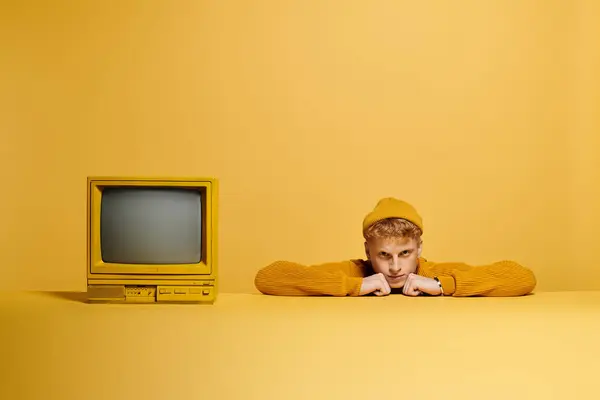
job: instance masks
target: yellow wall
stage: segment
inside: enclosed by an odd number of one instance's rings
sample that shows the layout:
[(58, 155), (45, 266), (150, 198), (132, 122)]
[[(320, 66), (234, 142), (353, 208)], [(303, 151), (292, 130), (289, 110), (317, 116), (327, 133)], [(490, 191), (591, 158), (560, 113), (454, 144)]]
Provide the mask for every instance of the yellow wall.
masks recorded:
[[(562, 275), (562, 284), (571, 287), (600, 287), (600, 252), (597, 247), (600, 237), (600, 2), (593, 0), (579, 1), (574, 26), (575, 39), (570, 44), (570, 57), (572, 65), (566, 80), (570, 87), (567, 130), (569, 141), (572, 170), (567, 181), (571, 185), (568, 189), (571, 195), (571, 214), (573, 219), (571, 257)], [(561, 282), (561, 277), (556, 274), (556, 280)]]
[(223, 291), (252, 291), (255, 270), (277, 258), (313, 263), (363, 256), (359, 222), (381, 196), (398, 196), (415, 204), (424, 216), (427, 259), (481, 263), (512, 257), (536, 271), (540, 289), (600, 289), (600, 257), (592, 249), (600, 222), (598, 180), (600, 146), (598, 113), (600, 14), (594, 1), (440, 1), (221, 1), (50, 2), (4, 2), (0, 13), (3, 89), (0, 93), (0, 165), (5, 185), (0, 196), (0, 267), (5, 273), (0, 288), (79, 290), (85, 286), (85, 179), (87, 175), (184, 175), (215, 176), (221, 180), (220, 254)]

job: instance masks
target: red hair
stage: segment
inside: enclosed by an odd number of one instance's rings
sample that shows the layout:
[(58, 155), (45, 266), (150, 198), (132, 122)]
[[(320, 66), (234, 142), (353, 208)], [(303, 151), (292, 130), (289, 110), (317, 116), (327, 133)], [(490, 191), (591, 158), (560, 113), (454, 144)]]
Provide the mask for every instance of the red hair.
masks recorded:
[(414, 239), (418, 242), (421, 242), (422, 230), (417, 225), (405, 219), (397, 218), (388, 218), (376, 222), (368, 227), (363, 233), (364, 238), (367, 240), (375, 238), (404, 238), (406, 237)]

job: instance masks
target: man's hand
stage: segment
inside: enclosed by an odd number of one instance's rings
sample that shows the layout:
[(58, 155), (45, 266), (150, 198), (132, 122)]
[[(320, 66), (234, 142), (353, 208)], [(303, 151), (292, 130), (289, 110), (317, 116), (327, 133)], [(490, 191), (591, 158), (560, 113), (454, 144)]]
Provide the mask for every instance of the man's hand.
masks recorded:
[(421, 276), (411, 273), (407, 278), (403, 288), (403, 294), (409, 296), (417, 296), (423, 293), (436, 296), (441, 294), (441, 289), (437, 282), (433, 279)]
[(387, 281), (382, 273), (378, 273), (370, 276), (363, 279), (359, 295), (362, 296), (368, 294), (373, 293), (378, 296), (390, 295), (391, 289)]

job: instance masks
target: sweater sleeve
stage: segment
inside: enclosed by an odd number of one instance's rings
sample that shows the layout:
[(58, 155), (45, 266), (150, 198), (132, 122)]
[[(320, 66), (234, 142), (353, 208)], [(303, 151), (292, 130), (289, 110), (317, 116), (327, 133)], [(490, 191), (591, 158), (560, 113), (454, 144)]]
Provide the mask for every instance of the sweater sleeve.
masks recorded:
[(441, 283), (445, 295), (450, 295), (458, 297), (474, 296), (505, 297), (526, 295), (533, 291), (537, 283), (536, 278), (531, 270), (513, 261), (500, 261), (488, 265), (478, 266), (472, 266), (462, 263), (436, 263), (426, 262), (422, 264), (421, 275), (429, 277), (437, 276)]
[(259, 270), (255, 277), (255, 286), (262, 294), (285, 296), (316, 296), (320, 295), (339, 296), (358, 296), (362, 283), (362, 270), (360, 264), (354, 261), (349, 261), (309, 266), (287, 261), (277, 261)]

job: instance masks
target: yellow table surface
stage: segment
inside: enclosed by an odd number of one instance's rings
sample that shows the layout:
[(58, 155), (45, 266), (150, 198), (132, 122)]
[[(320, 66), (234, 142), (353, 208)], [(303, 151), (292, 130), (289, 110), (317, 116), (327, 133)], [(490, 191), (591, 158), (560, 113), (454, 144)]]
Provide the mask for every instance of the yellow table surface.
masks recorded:
[(0, 295), (1, 350), (0, 399), (313, 399), (439, 399), (600, 399), (600, 292), (539, 293), (521, 298), (410, 298), (398, 295), (381, 298), (315, 298), (273, 297), (256, 294), (221, 294), (214, 305), (98, 305), (79, 302), (76, 295), (45, 293), (4, 293)]

